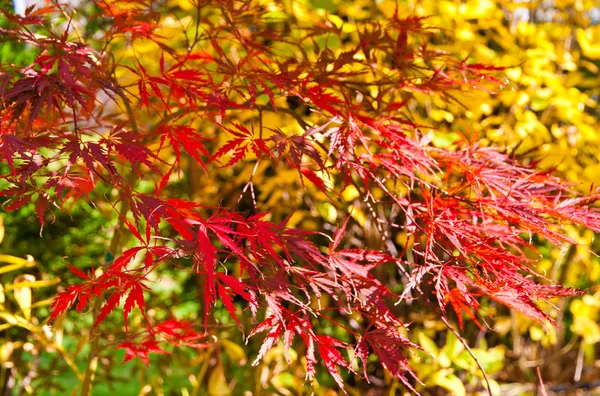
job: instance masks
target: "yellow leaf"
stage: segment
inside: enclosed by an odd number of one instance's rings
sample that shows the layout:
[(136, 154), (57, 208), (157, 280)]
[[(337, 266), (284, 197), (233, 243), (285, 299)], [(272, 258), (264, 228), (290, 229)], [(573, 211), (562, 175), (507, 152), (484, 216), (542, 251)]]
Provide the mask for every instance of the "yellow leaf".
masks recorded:
[[(385, 16), (385, 17), (389, 18), (393, 16), (396, 11), (398, 5), (396, 1), (384, 0), (385, 1), (377, 2), (379, 8)], [(359, 8), (358, 5), (357, 8)]]
[[(31, 288), (28, 286), (23, 286), (24, 283), (31, 282), (35, 282), (35, 276), (28, 274), (20, 275), (15, 278), (14, 283), (15, 287), (13, 293), (16, 301), (24, 315), (25, 319), (29, 320), (31, 317), (31, 311), (32, 297)], [(22, 286), (15, 286), (20, 284)]]
[(132, 44), (132, 48), (135, 53), (139, 55), (144, 54), (148, 54), (148, 55), (160, 53), (161, 49), (154, 41), (141, 38), (137, 38), (139, 39), (134, 40)]
[(522, 74), (522, 69), (519, 67), (514, 67), (506, 70), (505, 73), (508, 78), (513, 81), (518, 81), (520, 78)]
[(328, 20), (331, 22), (338, 28), (342, 27), (342, 26), (344, 23), (344, 21), (338, 16), (334, 14), (329, 14), (328, 16)]
[(0, 263), (5, 263), (10, 264), (0, 267), (0, 274), (1, 274), (17, 270), (22, 268), (35, 266), (35, 262), (32, 256), (27, 256), (27, 259), (25, 259), (8, 255), (0, 255)]
[(296, 227), (298, 223), (299, 223), (305, 218), (305, 214), (303, 212), (299, 211), (295, 211), (290, 217), (287, 223), (287, 227), (292, 228)]
[(496, 6), (494, 2), (489, 0), (477, 0), (463, 3), (459, 9), (463, 12), (463, 17), (466, 19), (474, 19), (489, 18), (493, 17), (496, 10)]
[(44, 280), (34, 281), (24, 280), (7, 285), (5, 288), (6, 291), (10, 291), (20, 287), (28, 287), (32, 289), (53, 286), (58, 284), (62, 281), (59, 277), (51, 280)]
[(357, 189), (354, 186), (350, 185), (348, 185), (341, 194), (343, 199), (347, 202), (351, 201), (360, 196), (360, 194)]
[(15, 343), (11, 342), (4, 342), (0, 347), (0, 363), (4, 364), (5, 363), (9, 360), (15, 347)]
[(585, 316), (576, 316), (573, 323), (570, 328), (574, 333), (579, 335), (583, 337), (584, 342), (588, 344), (594, 344), (600, 341), (600, 328), (596, 322)]
[(222, 366), (218, 364), (211, 373), (208, 380), (208, 392), (210, 396), (223, 396), (228, 395), (231, 393), (226, 381)]
[(585, 317), (594, 321), (598, 318), (598, 308), (590, 304), (585, 302), (580, 299), (573, 301), (570, 307), (570, 310), (576, 318)]
[(583, 54), (587, 57), (595, 60), (600, 59), (600, 26), (596, 26), (584, 30), (582, 29), (577, 29), (576, 35), (579, 43), (582, 49)]
[(9, 324), (14, 326), (18, 326), (28, 330), (28, 331), (35, 332), (37, 331), (36, 327), (34, 326), (28, 321), (24, 318), (20, 316), (14, 315), (4, 311), (0, 311), (0, 319), (4, 320)]
[(221, 344), (225, 352), (230, 359), (237, 362), (241, 365), (245, 364), (247, 360), (245, 353), (242, 347), (236, 343), (226, 339), (222, 339)]
[(530, 327), (529, 331), (531, 339), (535, 341), (539, 341), (544, 337), (545, 333), (543, 329), (538, 326), (534, 326)]
[(174, 6), (178, 6), (183, 10), (185, 11), (189, 11), (196, 8), (195, 2), (188, 0), (170, 0), (168, 3), (170, 7)]
[(298, 3), (300, 2), (293, 2), (292, 5), (292, 11), (299, 20), (306, 20), (308, 16), (305, 12), (305, 7), (303, 7)]
[(364, 227), (367, 218), (366, 217), (365, 213), (360, 209), (352, 205), (353, 206), (350, 206), (348, 210), (351, 215), (352, 218), (362, 227)]

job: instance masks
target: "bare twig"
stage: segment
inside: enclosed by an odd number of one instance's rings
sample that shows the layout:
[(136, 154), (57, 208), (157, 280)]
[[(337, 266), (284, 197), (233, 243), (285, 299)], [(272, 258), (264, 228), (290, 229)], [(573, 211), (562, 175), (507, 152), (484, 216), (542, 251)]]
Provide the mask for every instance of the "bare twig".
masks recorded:
[(463, 345), (475, 362), (480, 370), (484, 378), (489, 395), (489, 396), (493, 396), (489, 379), (485, 370), (469, 346), (464, 339), (448, 321), (443, 315), (440, 315), (441, 320), (443, 321), (446, 326), (457, 338)]

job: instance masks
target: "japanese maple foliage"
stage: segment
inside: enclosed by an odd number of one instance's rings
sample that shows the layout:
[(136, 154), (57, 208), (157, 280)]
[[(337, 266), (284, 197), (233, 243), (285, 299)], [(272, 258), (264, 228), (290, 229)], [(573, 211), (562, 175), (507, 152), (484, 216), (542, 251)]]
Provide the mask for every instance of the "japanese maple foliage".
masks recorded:
[[(464, 314), (477, 322), (481, 299), (486, 297), (541, 321), (551, 320), (535, 302), (578, 292), (549, 283), (535, 273), (530, 258), (532, 234), (556, 244), (571, 241), (561, 227), (572, 223), (600, 231), (600, 213), (591, 207), (599, 195), (579, 196), (563, 180), (520, 164), (512, 156), (465, 138), (444, 149), (431, 143), (431, 127), (416, 121), (419, 94), (455, 101), (453, 93), (474, 90), (496, 91), (501, 87), (502, 68), (478, 64), (429, 46), (439, 32), (423, 18), (404, 16), (400, 8), (391, 17), (339, 23), (324, 14), (320, 20), (300, 21), (291, 13), (273, 13), (271, 7), (288, 10), (289, 2), (267, 6), (258, 1), (197, 1), (187, 11), (161, 1), (115, 1), (96, 1), (95, 14), (106, 26), (97, 35), (83, 36), (75, 28), (77, 19), (51, 28), (54, 18), (75, 15), (63, 5), (53, 5), (18, 16), (5, 12), (11, 26), (0, 31), (4, 39), (25, 42), (37, 50), (37, 59), (30, 65), (1, 64), (0, 156), (9, 168), (2, 176), (7, 211), (33, 204), (42, 225), (49, 211), (68, 211), (70, 200), (110, 201), (118, 220), (106, 263), (95, 274), (69, 266), (82, 281), (64, 286), (52, 305), (51, 320), (74, 306), (81, 313), (95, 305), (94, 327), (121, 305), (125, 327), (134, 308), (142, 313), (146, 328), (122, 343), (128, 360), (138, 355), (148, 364), (148, 353), (162, 352), (161, 342), (202, 348), (210, 344), (210, 311), (219, 300), (247, 337), (266, 334), (254, 365), (279, 341), (286, 347), (304, 344), (306, 379), (312, 381), (320, 363), (343, 388), (342, 372), (354, 371), (350, 355), (363, 361), (359, 374), (368, 379), (367, 361), (373, 354), (390, 373), (412, 389), (406, 355), (415, 345), (406, 338), (403, 320), (392, 308), (410, 297), (446, 318), (449, 303), (461, 324)], [(295, 171), (298, 190), (335, 204), (347, 188), (356, 190), (379, 234), (377, 247), (345, 239), (352, 211), (347, 205), (335, 232), (315, 231), (287, 225), (296, 208), (285, 206), (275, 209), (256, 196), (253, 177), (266, 162), (274, 172)], [(201, 275), (204, 319), (200, 326), (175, 319), (158, 324), (148, 315), (145, 294), (153, 292), (149, 276), (167, 266), (182, 266), (191, 260), (191, 270)], [(228, 196), (195, 199), (179, 196), (172, 186), (188, 176), (190, 166), (201, 170), (205, 179), (217, 178), (224, 169), (254, 169), (234, 195), (251, 194), (251, 211), (221, 204)], [(378, 267), (394, 265), (404, 282), (399, 292), (376, 275)], [(319, 333), (322, 320), (348, 330), (350, 342)], [(118, 193), (116, 201), (95, 192), (102, 186), (113, 186)], [(240, 303), (252, 317), (254, 326), (246, 327), (240, 316)], [(152, 56), (136, 54), (139, 45), (151, 45), (158, 51)], [(265, 114), (277, 114), (286, 124), (265, 123)], [(168, 18), (182, 22), (175, 28), (163, 29)]]

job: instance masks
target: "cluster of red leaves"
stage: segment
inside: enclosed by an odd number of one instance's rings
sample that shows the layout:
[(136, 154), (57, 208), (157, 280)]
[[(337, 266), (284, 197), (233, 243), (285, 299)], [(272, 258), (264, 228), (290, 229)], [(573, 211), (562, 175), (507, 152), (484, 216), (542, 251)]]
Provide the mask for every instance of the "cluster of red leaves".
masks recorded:
[[(34, 64), (21, 70), (2, 64), (0, 154), (11, 170), (0, 177), (11, 186), (0, 193), (11, 200), (5, 208), (12, 210), (34, 201), (40, 221), (51, 206), (62, 208), (67, 199), (91, 198), (98, 183), (115, 186), (129, 211), (118, 214), (137, 242), (94, 278), (73, 267), (69, 268), (83, 280), (58, 295), (52, 307), (52, 320), (75, 304), (81, 313), (95, 297), (107, 297), (93, 326), (97, 326), (121, 303), (125, 322), (135, 306), (146, 316), (144, 293), (151, 290), (148, 275), (162, 265), (191, 257), (193, 270), (206, 278), (204, 293), (205, 314), (220, 300), (243, 332), (235, 297), (249, 307), (255, 322), (248, 336), (267, 333), (255, 363), (281, 339), (287, 349), (297, 340), (305, 345), (307, 379), (312, 380), (320, 361), (342, 387), (341, 369), (353, 371), (346, 350), (361, 358), (366, 379), (368, 357), (374, 354), (388, 371), (410, 387), (406, 350), (417, 347), (401, 334), (402, 322), (389, 305), (415, 293), (428, 302), (424, 287), (433, 292), (443, 316), (449, 303), (462, 321), (463, 311), (475, 321), (481, 298), (485, 296), (541, 321), (549, 319), (535, 301), (576, 293), (541, 280), (534, 272), (525, 251), (531, 248), (526, 237), (535, 234), (557, 244), (570, 239), (560, 230), (563, 224), (578, 224), (600, 231), (600, 214), (589, 207), (599, 196), (579, 197), (560, 179), (524, 166), (495, 150), (467, 141), (458, 142), (455, 150), (435, 148), (406, 111), (416, 92), (450, 98), (452, 91), (498, 87), (497, 68), (469, 63), (449, 53), (427, 49), (427, 39), (436, 34), (423, 18), (392, 18), (357, 25), (357, 44), (340, 52), (317, 44), (316, 37), (342, 37), (344, 31), (330, 22), (300, 27), (303, 39), (294, 39), (289, 26), (293, 20), (270, 22), (261, 7), (245, 1), (225, 0), (198, 6), (195, 37), (184, 34), (181, 45), (154, 34), (157, 3), (100, 2), (102, 17), (114, 23), (99, 43), (109, 43), (125, 32), (129, 40), (153, 40), (164, 52), (159, 61), (112, 64), (104, 53), (97, 54), (86, 44), (69, 42), (69, 31), (33, 35), (30, 30), (42, 30), (43, 18), (14, 19), (15, 28), (1, 31), (9, 38), (30, 42), (41, 50)], [(246, 166), (254, 158), (273, 162), (274, 166), (297, 170), (299, 177), (333, 197), (352, 185), (367, 203), (397, 210), (400, 215), (375, 218), (384, 241), (382, 251), (357, 246), (344, 248), (348, 220), (335, 232), (328, 247), (315, 244), (321, 235), (269, 221), (267, 212), (248, 216), (223, 208), (209, 208), (185, 199), (172, 199), (164, 192), (184, 156), (204, 169), (208, 177), (220, 167)], [(198, 333), (182, 322), (155, 324), (147, 317), (147, 333), (138, 342), (125, 341), (126, 360), (138, 355), (147, 363), (148, 353), (161, 351), (156, 338), (202, 348), (204, 333)], [(277, 112), (292, 116), (305, 131), (298, 135), (262, 125), (262, 112)], [(372, 273), (376, 267), (392, 264), (405, 278), (403, 293), (395, 293)], [(345, 328), (351, 314), (353, 343), (319, 334), (319, 319)], [(311, 107), (311, 124), (290, 109), (276, 105), (284, 97), (293, 97)], [(143, 194), (131, 184), (126, 168), (156, 184), (155, 194)], [(112, 70), (125, 67), (137, 80), (121, 87)], [(213, 124), (217, 138), (188, 126), (199, 120)], [(396, 246), (388, 236), (397, 231), (406, 232), (406, 246)], [(240, 264), (240, 276), (229, 275), (225, 269), (233, 262)], [(167, 145), (173, 148), (174, 158), (165, 159), (159, 154)], [(235, 116), (237, 111), (256, 115), (251, 122)], [(329, 306), (321, 306), (321, 295), (331, 296)], [(328, 173), (335, 182), (325, 184), (323, 175)], [(207, 144), (212, 141), (225, 142), (219, 147)], [(376, 95), (369, 89), (376, 83)]]
[(124, 362), (128, 361), (138, 357), (148, 366), (149, 364), (149, 354), (154, 353), (163, 354), (168, 353), (160, 346), (159, 341), (166, 342), (178, 347), (184, 346), (199, 349), (210, 347), (211, 343), (207, 333), (196, 330), (194, 324), (183, 320), (171, 320), (173, 319), (154, 324), (154, 326), (148, 328), (140, 334), (136, 334), (131, 338), (138, 338), (134, 341), (124, 341), (119, 344), (119, 348), (125, 349), (125, 353)]

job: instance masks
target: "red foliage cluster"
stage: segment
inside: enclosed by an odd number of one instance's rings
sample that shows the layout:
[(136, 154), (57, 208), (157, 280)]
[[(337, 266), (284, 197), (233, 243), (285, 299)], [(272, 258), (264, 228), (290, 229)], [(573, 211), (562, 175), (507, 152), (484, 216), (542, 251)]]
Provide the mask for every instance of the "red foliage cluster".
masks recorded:
[[(170, 262), (191, 257), (194, 271), (205, 276), (204, 302), (206, 316), (219, 299), (243, 331), (234, 298), (249, 307), (256, 324), (249, 334), (267, 333), (257, 361), (280, 339), (288, 349), (295, 340), (305, 344), (307, 380), (314, 377), (316, 363), (321, 362), (342, 387), (340, 369), (353, 370), (344, 350), (353, 350), (363, 362), (365, 378), (368, 358), (374, 354), (391, 373), (410, 387), (405, 352), (415, 346), (398, 330), (404, 325), (389, 305), (408, 297), (429, 299), (424, 290), (436, 297), (442, 316), (449, 303), (461, 319), (464, 311), (474, 320), (484, 296), (539, 320), (549, 319), (535, 301), (576, 293), (547, 283), (536, 275), (526, 254), (533, 233), (554, 243), (570, 240), (560, 229), (565, 222), (600, 230), (600, 214), (589, 207), (599, 196), (578, 197), (563, 180), (523, 166), (501, 152), (464, 139), (452, 150), (435, 147), (409, 115), (415, 92), (451, 99), (453, 90), (492, 89), (500, 85), (497, 68), (474, 64), (426, 45), (436, 34), (423, 18), (391, 18), (358, 25), (356, 46), (340, 52), (317, 44), (316, 37), (343, 37), (343, 30), (331, 22), (302, 27), (303, 39), (293, 38), (287, 21), (269, 20), (263, 8), (246, 1), (225, 0), (198, 4), (195, 34), (188, 34), (180, 44), (154, 33), (160, 15), (154, 2), (97, 1), (109, 26), (102, 38), (88, 41), (100, 48), (117, 41), (152, 40), (164, 51), (160, 58), (121, 64), (85, 43), (70, 41), (71, 30), (56, 34), (43, 27), (55, 10), (47, 8), (42, 15), (19, 17), (7, 15), (15, 28), (1, 30), (6, 39), (25, 41), (39, 48), (37, 61), (25, 68), (5, 64), (1, 66), (0, 158), (10, 166), (10, 172), (0, 176), (8, 186), (0, 194), (9, 200), (8, 211), (33, 202), (41, 222), (47, 209), (65, 209), (68, 199), (91, 199), (98, 184), (112, 185), (120, 191), (120, 219), (138, 242), (105, 267), (97, 278), (71, 267), (82, 283), (66, 287), (52, 305), (52, 319), (75, 304), (81, 313), (95, 297), (106, 296), (95, 326), (122, 303), (125, 323), (133, 308), (147, 309), (144, 297), (149, 273)], [(204, 169), (208, 177), (220, 167), (247, 166), (252, 157), (298, 172), (299, 178), (334, 197), (350, 185), (357, 189), (366, 203), (393, 208), (399, 215), (376, 219), (383, 241), (380, 251), (350, 245), (344, 238), (348, 221), (338, 228), (328, 246), (318, 246), (315, 233), (269, 221), (266, 212), (249, 216), (224, 208), (210, 208), (189, 200), (170, 197), (166, 190), (184, 155)], [(148, 331), (142, 343), (124, 342), (128, 358), (160, 351), (158, 340), (200, 346), (201, 335), (184, 322), (154, 323), (147, 319)], [(260, 117), (263, 111), (291, 114), (305, 130), (302, 135), (289, 134), (276, 126), (250, 125), (235, 115), (242, 112)], [(406, 279), (402, 294), (395, 293), (372, 273), (375, 267), (393, 264)], [(320, 319), (348, 328), (355, 342), (349, 343), (317, 333)], [(315, 123), (276, 103), (287, 96), (310, 108)], [(155, 182), (154, 194), (141, 193), (131, 181), (137, 176)], [(189, 126), (199, 119), (213, 124), (219, 140)], [(136, 79), (125, 86), (114, 76), (117, 68), (126, 68)], [(406, 232), (406, 246), (399, 246), (389, 239), (392, 230)], [(330, 317), (333, 311), (352, 315), (353, 327)], [(239, 277), (225, 272), (231, 262), (240, 262)], [(324, 294), (330, 296), (328, 307), (311, 303)], [(166, 159), (159, 155), (166, 146), (173, 147), (174, 157)], [(325, 184), (322, 174), (329, 174), (334, 182)]]

